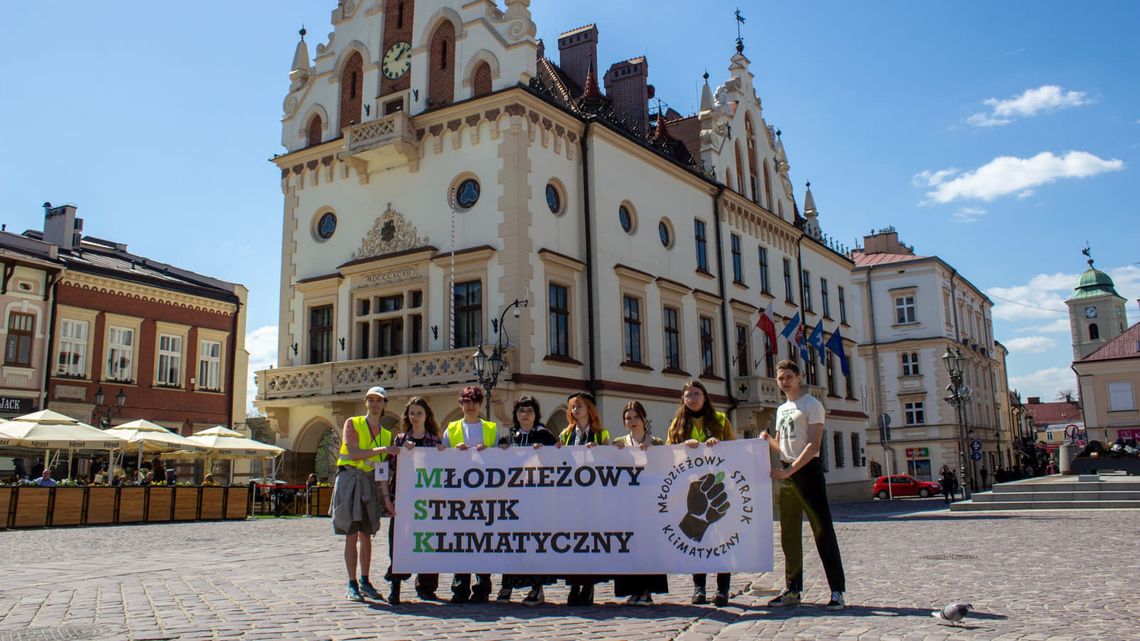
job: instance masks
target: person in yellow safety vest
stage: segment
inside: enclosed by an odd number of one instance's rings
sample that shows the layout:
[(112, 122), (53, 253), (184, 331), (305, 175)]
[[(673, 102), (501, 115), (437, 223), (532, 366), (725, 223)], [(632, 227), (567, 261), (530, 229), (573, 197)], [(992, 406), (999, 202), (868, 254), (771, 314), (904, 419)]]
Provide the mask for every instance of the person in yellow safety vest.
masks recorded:
[[(735, 440), (733, 425), (724, 413), (716, 411), (705, 387), (699, 380), (691, 379), (682, 389), (682, 399), (668, 431), (666, 444), (683, 444), (691, 448), (697, 448), (702, 444), (711, 447), (722, 441)], [(695, 482), (697, 489), (690, 489), (690, 496), (694, 496), (693, 491), (698, 491), (709, 508), (700, 515), (687, 515), (678, 527), (689, 537), (699, 541), (707, 528), (724, 515), (727, 495), (724, 483), (716, 481), (710, 474), (706, 480), (703, 476)], [(728, 604), (731, 573), (717, 573), (717, 589), (713, 601), (716, 606), (722, 607)], [(706, 602), (706, 574), (692, 574), (694, 589), (691, 601), (695, 606)]]
[[(472, 447), (478, 452), (497, 444), (497, 425), (490, 421), (480, 419), (479, 412), (484, 396), (482, 389), (472, 386), (465, 386), (458, 397), (460, 407), (463, 412), (463, 418), (449, 423), (444, 433), (441, 449), (452, 448), (459, 450), (467, 450)], [(492, 590), (490, 574), (477, 574), (475, 585), (471, 586), (471, 574), (455, 574), (452, 584), (452, 593), (451, 604), (474, 603), (486, 603)]]
[[(342, 429), (342, 440), (330, 509), (335, 533), (345, 535), (344, 558), (349, 579), (347, 598), (354, 601), (363, 601), (365, 596), (377, 600), (383, 600), (380, 594), (369, 581), (372, 550), (371, 537), (379, 530), (381, 513), (381, 500), (390, 514), (396, 514), (390, 498), (387, 477), (387, 455), (398, 453), (398, 448), (391, 447), (392, 433), (380, 424), (387, 402), (387, 394), (383, 387), (376, 386), (368, 389), (365, 395), (366, 415), (347, 418)], [(360, 580), (358, 584), (356, 570), (359, 562)]]

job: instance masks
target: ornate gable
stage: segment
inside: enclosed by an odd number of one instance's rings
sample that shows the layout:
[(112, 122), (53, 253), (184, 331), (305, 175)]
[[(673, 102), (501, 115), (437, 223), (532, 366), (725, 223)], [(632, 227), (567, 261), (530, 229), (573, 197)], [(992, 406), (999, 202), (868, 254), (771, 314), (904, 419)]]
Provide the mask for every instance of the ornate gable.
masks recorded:
[(373, 226), (363, 240), (361, 247), (353, 254), (352, 259), (357, 260), (423, 247), (430, 243), (428, 236), (419, 236), (418, 231), (403, 215), (392, 208), (389, 202), (386, 211), (378, 217)]

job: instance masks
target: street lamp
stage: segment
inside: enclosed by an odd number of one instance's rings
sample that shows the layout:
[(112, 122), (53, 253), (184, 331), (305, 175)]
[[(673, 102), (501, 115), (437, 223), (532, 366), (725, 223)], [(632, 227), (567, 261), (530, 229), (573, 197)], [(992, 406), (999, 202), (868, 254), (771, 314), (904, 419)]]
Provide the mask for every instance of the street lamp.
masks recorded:
[(126, 400), (126, 394), (122, 387), (119, 392), (115, 397), (115, 406), (104, 404), (106, 397), (103, 389), (101, 386), (97, 388), (95, 395), (95, 406), (93, 413), (95, 420), (99, 422), (101, 428), (105, 429), (109, 427), (111, 419), (115, 414), (121, 414)]
[(482, 343), (473, 357), (475, 373), (480, 386), (484, 389), (486, 400), (486, 409), (487, 419), (491, 420), (491, 398), (493, 390), (497, 385), (500, 376), (507, 367), (507, 363), (504, 357), (509, 344), (505, 329), (504, 322), (506, 314), (512, 310), (515, 318), (520, 316), (521, 307), (528, 307), (529, 303), (526, 299), (516, 299), (504, 309), (497, 321), (493, 321), (493, 327), (498, 336), (496, 344), (489, 355), (485, 352)]
[[(962, 483), (964, 498), (968, 500), (970, 496), (970, 485), (967, 481), (967, 466), (966, 459), (968, 447), (968, 443), (963, 411), (963, 405), (970, 399), (970, 390), (962, 384), (963, 375), (961, 351), (956, 347), (952, 348), (948, 347), (942, 358), (951, 382), (947, 387), (948, 394), (944, 399), (950, 404), (956, 408), (959, 433), (959, 442), (960, 476)], [(970, 483), (974, 482), (972, 473), (970, 477)]]

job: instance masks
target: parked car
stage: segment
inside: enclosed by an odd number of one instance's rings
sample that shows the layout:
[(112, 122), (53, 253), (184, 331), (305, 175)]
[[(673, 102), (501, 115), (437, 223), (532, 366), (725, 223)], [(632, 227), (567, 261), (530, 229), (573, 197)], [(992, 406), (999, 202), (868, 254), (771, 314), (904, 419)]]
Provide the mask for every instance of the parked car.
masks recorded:
[(881, 476), (876, 479), (873, 486), (873, 496), (883, 499), (887, 499), (891, 496), (895, 497), (918, 496), (923, 498), (942, 493), (941, 486), (938, 482), (920, 480), (908, 475), (891, 475), (890, 480), (890, 486), (888, 490), (888, 476)]

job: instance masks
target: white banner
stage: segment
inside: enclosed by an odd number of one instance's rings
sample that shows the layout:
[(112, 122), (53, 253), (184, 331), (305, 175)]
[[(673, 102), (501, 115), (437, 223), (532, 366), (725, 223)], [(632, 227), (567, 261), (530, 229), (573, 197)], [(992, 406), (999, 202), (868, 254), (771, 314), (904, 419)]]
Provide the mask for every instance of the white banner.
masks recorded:
[(482, 452), (417, 448), (399, 453), (393, 566), (398, 573), (437, 572), (536, 574), (613, 574), (771, 571), (773, 564), (773, 535), (768, 443), (751, 439), (721, 443), (713, 447), (655, 446), (647, 450), (598, 447), (491, 448)]

